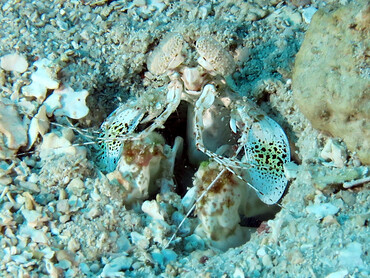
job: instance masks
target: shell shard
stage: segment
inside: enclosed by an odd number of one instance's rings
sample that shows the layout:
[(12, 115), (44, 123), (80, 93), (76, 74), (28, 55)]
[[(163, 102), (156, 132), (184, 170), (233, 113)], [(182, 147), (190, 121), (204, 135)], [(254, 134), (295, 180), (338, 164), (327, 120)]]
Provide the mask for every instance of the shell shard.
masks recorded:
[(253, 123), (247, 137), (247, 142), (244, 148), (245, 150), (245, 155), (244, 159), (253, 166), (247, 170), (248, 179), (252, 185), (256, 190), (259, 197), (265, 204), (273, 204), (277, 203), (283, 194), (288, 181), (284, 174), (284, 165), (290, 161), (290, 151), (288, 139), (282, 128), (273, 120), (269, 116), (265, 116), (259, 121)]

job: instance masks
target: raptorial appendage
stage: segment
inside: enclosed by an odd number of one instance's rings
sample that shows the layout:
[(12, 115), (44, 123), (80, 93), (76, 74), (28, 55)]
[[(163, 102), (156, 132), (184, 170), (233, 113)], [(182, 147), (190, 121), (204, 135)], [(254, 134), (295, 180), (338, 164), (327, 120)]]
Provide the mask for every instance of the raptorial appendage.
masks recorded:
[[(136, 140), (142, 140), (157, 129), (164, 128), (164, 124), (168, 118), (177, 108), (181, 100), (181, 95), (183, 90), (182, 85), (176, 78), (169, 84), (166, 97), (158, 98), (165, 102), (157, 106), (152, 104), (145, 105), (145, 95), (135, 99), (130, 100), (116, 109), (101, 126), (102, 131), (101, 146), (103, 154), (101, 160), (103, 165), (108, 173), (114, 170), (121, 155), (123, 146), (125, 141)], [(149, 122), (153, 122), (147, 127), (142, 130), (138, 130), (138, 125)]]
[(290, 161), (290, 149), (288, 140), (286, 135), (280, 126), (273, 120), (266, 115), (257, 122), (253, 123), (249, 131), (246, 143), (244, 146), (244, 152), (245, 154), (242, 160), (250, 163), (252, 167), (245, 172), (245, 179), (249, 181), (256, 190), (257, 194), (262, 201), (267, 204), (274, 204), (278, 202), (282, 196), (287, 185), (288, 181), (284, 173), (284, 165)]
[(128, 135), (132, 135), (135, 130), (144, 116), (146, 111), (141, 107), (137, 104), (135, 100), (131, 100), (120, 106), (107, 118), (107, 120), (101, 125), (102, 133), (100, 144), (102, 150), (101, 161), (102, 166), (106, 168), (107, 172), (110, 172), (114, 170), (120, 157), (122, 152), (123, 142), (128, 139)]
[(288, 181), (284, 174), (284, 165), (290, 161), (290, 151), (288, 139), (283, 130), (278, 124), (249, 101), (236, 100), (230, 106), (230, 128), (229, 132), (235, 132), (239, 137), (237, 145), (234, 146), (234, 157), (229, 157), (206, 149), (202, 134), (204, 133), (203, 113), (212, 106), (216, 91), (214, 87), (205, 88), (196, 104), (195, 127), (196, 146), (203, 152), (243, 180), (256, 191), (260, 199), (267, 204), (274, 204), (279, 201), (287, 185)]

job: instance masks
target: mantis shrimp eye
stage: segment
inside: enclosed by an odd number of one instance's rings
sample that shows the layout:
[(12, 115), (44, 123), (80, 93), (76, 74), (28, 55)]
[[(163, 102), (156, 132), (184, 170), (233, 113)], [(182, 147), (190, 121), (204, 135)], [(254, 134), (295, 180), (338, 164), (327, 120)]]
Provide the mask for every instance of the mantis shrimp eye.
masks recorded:
[(166, 36), (149, 56), (147, 61), (147, 65), (148, 69), (152, 74), (156, 75), (160, 75), (165, 73), (168, 69), (177, 67), (182, 62), (181, 53), (184, 41), (182, 36), (178, 33), (171, 33)]
[[(230, 53), (223, 48), (221, 44), (212, 38), (208, 37), (200, 37), (196, 43), (196, 49), (201, 59), (197, 61), (203, 66), (214, 69), (213, 70), (217, 73), (225, 77), (231, 74), (235, 71), (235, 63), (233, 58)], [(201, 63), (207, 63), (205, 65)]]

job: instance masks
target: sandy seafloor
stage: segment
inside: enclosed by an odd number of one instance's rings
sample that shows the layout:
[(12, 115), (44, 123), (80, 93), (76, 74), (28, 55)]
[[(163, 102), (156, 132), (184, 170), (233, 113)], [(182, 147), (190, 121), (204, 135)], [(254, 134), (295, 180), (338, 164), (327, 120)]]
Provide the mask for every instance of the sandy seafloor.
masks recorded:
[[(77, 91), (88, 90), (89, 115), (80, 120), (72, 120), (74, 127), (97, 129), (109, 113), (130, 96), (150, 90), (151, 82), (145, 78), (147, 56), (166, 33), (175, 31), (183, 35), (190, 46), (201, 36), (212, 36), (237, 58), (237, 69), (233, 76), (236, 84), (243, 95), (255, 101), (285, 129), (292, 146), (292, 159), (299, 167), (295, 178), (290, 181), (287, 191), (281, 202), (283, 208), (268, 222), (268, 226), (254, 233), (247, 243), (224, 252), (208, 247), (202, 239), (191, 236), (192, 230), (186, 231), (166, 251), (161, 250), (177, 226), (167, 214), (163, 223), (154, 220), (137, 206), (127, 210), (118, 189), (110, 183), (94, 163), (89, 148), (87, 156), (83, 151), (62, 151), (45, 153), (41, 159), (39, 152), (18, 155), (27, 151), (25, 147), (21, 147), (16, 155), (8, 149), (4, 130), (0, 130), (0, 154), (0, 277), (110, 277), (339, 277), (369, 277), (369, 190), (366, 184), (347, 189), (341, 186), (351, 168), (361, 167), (355, 155), (348, 151), (342, 168), (334, 168), (330, 161), (325, 162), (319, 155), (330, 136), (313, 129), (292, 100), (291, 80), (294, 58), (303, 40), (309, 18), (303, 15), (309, 7), (320, 8), (335, 1), (162, 1), (56, 1), (38, 0), (8, 1), (2, 0), (0, 4), (0, 57), (13, 52), (26, 56), (29, 66), (23, 74), (0, 69), (0, 95), (2, 103), (13, 106), (26, 127), (40, 105), (34, 98), (23, 96), (21, 88), (29, 84), (34, 71), (33, 62), (42, 58), (49, 59), (60, 83)], [(70, 126), (64, 118), (52, 116), (49, 120), (62, 126), (52, 125), (47, 133), (62, 134), (76, 144), (92, 139), (83, 136), (85, 131), (70, 133), (63, 126)], [(173, 193), (158, 197), (164, 204), (161, 209), (179, 206), (180, 197)], [(37, 150), (42, 141), (40, 135), (31, 150)], [(197, 223), (197, 219), (192, 215), (190, 223)], [(298, 6), (302, 2), (312, 2), (308, 5)], [(352, 1), (339, 1), (343, 6)], [(195, 53), (186, 58), (195, 60)]]

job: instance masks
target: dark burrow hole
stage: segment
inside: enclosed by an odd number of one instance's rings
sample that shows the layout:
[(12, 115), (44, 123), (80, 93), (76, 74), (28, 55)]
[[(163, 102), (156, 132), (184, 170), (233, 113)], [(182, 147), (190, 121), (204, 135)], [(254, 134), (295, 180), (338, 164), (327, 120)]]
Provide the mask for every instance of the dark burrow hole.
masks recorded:
[(182, 101), (177, 109), (166, 121), (164, 129), (157, 130), (165, 139), (167, 144), (173, 146), (176, 137), (179, 136), (184, 139), (184, 145), (182, 153), (175, 161), (174, 174), (174, 180), (176, 187), (176, 193), (182, 197), (187, 193), (187, 187), (191, 186), (193, 182), (192, 180), (198, 166), (191, 164), (188, 157), (187, 152), (188, 147), (187, 134), (187, 114), (188, 104)]

